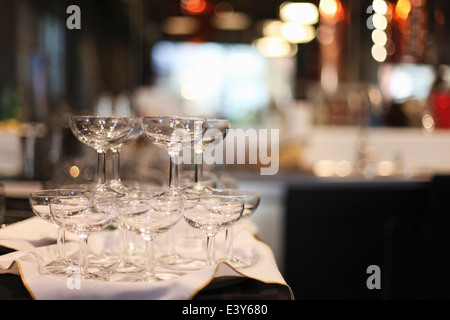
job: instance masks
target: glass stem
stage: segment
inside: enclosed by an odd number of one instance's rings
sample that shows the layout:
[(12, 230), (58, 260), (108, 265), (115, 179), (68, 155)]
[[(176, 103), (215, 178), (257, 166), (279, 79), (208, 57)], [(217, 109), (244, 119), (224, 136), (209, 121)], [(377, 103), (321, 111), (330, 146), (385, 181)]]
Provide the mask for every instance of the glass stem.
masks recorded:
[(234, 231), (233, 227), (229, 227), (231, 228), (226, 229), (225, 236), (225, 256), (230, 259), (233, 258), (233, 249), (234, 235)]
[(195, 183), (201, 183), (201, 182), (203, 179), (203, 154), (201, 153), (195, 153)]
[(79, 258), (79, 262), (80, 272), (82, 276), (88, 274), (87, 265), (88, 267), (88, 236), (86, 235), (81, 235), (80, 238)]
[(60, 259), (62, 260), (66, 258), (65, 245), (65, 230), (62, 228), (58, 226), (57, 227), (57, 241), (58, 255), (58, 259)]
[[(179, 156), (177, 155), (171, 155), (170, 158), (170, 165), (169, 186), (169, 190), (175, 191), (174, 190), (178, 189), (178, 170)], [(166, 233), (166, 237), (168, 248), (166, 256), (176, 256), (175, 239), (175, 234), (173, 230), (170, 230)]]
[(112, 180), (115, 181), (119, 181), (120, 179), (120, 149), (114, 149), (112, 153)]
[(170, 165), (169, 184), (169, 188), (173, 190), (178, 188), (178, 164), (179, 162), (178, 155), (175, 155), (170, 157)]
[(123, 227), (119, 227), (120, 236), (119, 251), (119, 263), (125, 263), (127, 259), (127, 229), (126, 229)]
[(175, 240), (175, 234), (173, 230), (169, 230), (166, 234), (166, 239), (167, 247), (168, 247), (166, 255), (170, 256), (175, 255), (176, 255)]
[(148, 277), (150, 278), (154, 278), (154, 244), (153, 239), (146, 239), (146, 256), (145, 269)]
[(105, 184), (106, 180), (106, 153), (104, 152), (98, 152), (98, 157), (97, 176), (97, 182), (100, 186), (101, 185)]
[(210, 266), (214, 265), (215, 263), (215, 237), (210, 235), (208, 235), (207, 238), (207, 265)]

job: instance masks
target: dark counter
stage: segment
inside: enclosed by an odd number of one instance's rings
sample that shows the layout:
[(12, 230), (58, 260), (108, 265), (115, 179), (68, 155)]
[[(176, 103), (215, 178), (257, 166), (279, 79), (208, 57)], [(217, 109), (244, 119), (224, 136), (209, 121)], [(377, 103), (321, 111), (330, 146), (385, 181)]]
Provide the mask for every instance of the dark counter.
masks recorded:
[[(297, 299), (448, 299), (450, 295), (450, 206), (450, 177), (440, 176), (427, 181), (348, 181), (310, 180), (293, 182), (289, 184), (286, 201), (285, 260), (285, 279), (290, 285)], [(380, 267), (381, 289), (369, 289), (366, 283), (372, 272), (368, 273), (367, 268), (372, 265)]]

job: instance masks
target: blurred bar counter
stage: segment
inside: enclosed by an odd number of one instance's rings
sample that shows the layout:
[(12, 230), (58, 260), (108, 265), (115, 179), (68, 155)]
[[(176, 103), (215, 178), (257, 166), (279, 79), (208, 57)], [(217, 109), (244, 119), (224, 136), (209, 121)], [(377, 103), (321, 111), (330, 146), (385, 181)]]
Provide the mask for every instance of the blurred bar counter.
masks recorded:
[(4, 222), (6, 225), (17, 222), (30, 217), (34, 216), (30, 206), (28, 198), (31, 192), (39, 190), (44, 189), (46, 184), (42, 182), (38, 181), (28, 181), (10, 180), (2, 181), (5, 187), (6, 207), (6, 213)]

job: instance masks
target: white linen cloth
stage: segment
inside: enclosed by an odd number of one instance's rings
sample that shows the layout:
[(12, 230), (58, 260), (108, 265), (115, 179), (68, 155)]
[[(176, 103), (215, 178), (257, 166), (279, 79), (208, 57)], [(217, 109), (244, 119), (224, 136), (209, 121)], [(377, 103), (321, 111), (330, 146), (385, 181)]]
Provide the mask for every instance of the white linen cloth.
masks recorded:
[[(221, 262), (213, 266), (205, 267), (195, 271), (184, 272), (179, 278), (155, 282), (135, 282), (123, 280), (115, 281), (86, 280), (77, 278), (74, 274), (62, 275), (55, 275), (48, 272), (44, 266), (56, 258), (57, 248), (55, 242), (56, 230), (55, 226), (43, 221), (36, 216), (9, 226), (0, 230), (0, 245), (18, 250), (0, 257), (0, 274), (7, 273), (20, 275), (25, 286), (33, 298), (38, 300), (81, 299), (91, 300), (100, 299), (110, 300), (127, 299), (137, 300), (142, 299), (182, 300), (189, 299), (215, 279), (219, 280), (228, 277), (240, 278), (245, 277), (254, 279), (267, 283), (274, 283), (288, 286), (279, 271), (272, 250), (264, 243), (255, 238), (256, 226), (249, 221), (244, 221), (235, 226), (234, 237), (234, 249), (236, 256), (251, 258), (253, 263), (251, 267), (239, 269), (235, 269), (227, 263)], [(91, 235), (89, 241), (89, 249), (99, 254), (109, 252), (118, 246), (118, 230), (97, 232)], [(77, 256), (79, 246), (75, 235), (66, 232), (66, 251), (68, 257)], [(216, 247), (218, 254), (223, 246), (223, 237), (220, 233), (216, 238)], [(202, 259), (206, 254), (206, 250), (199, 250), (192, 255)], [(156, 243), (155, 254), (159, 247)], [(158, 266), (156, 272), (161, 271)]]

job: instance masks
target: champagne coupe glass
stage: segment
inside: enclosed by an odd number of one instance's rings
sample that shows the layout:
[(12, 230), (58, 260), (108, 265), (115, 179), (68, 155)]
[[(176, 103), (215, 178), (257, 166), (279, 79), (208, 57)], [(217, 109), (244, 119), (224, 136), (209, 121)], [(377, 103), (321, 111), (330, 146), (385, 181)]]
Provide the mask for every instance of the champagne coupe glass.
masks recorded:
[[(195, 181), (197, 175), (195, 170), (183, 170), (180, 176), (180, 184), (183, 189), (183, 191), (191, 195), (200, 195), (203, 188), (207, 192), (216, 186), (218, 179), (214, 173), (207, 171), (202, 172), (202, 178), (200, 184), (199, 181)], [(183, 233), (182, 239), (180, 239), (179, 243), (182, 247), (187, 249), (194, 250), (201, 249), (203, 242), (203, 233), (200, 231), (190, 227), (186, 225), (186, 227)], [(196, 186), (200, 186), (197, 190)]]
[[(206, 129), (204, 118), (183, 117), (152, 116), (154, 117), (144, 117), (142, 123), (144, 132), (147, 138), (157, 146), (166, 150), (170, 157), (169, 189), (160, 196), (171, 198), (186, 198), (190, 196), (182, 191), (178, 180), (178, 172), (180, 156), (181, 151), (186, 148), (191, 147), (196, 143), (200, 141)], [(168, 250), (167, 254), (160, 258), (161, 263), (172, 265), (187, 263), (187, 259), (177, 254), (175, 249), (174, 232), (168, 232)]]
[(242, 216), (244, 209), (244, 202), (240, 197), (221, 195), (202, 195), (199, 199), (189, 200), (185, 200), (185, 205), (183, 215), (186, 222), (192, 227), (202, 230), (207, 236), (207, 250), (206, 261), (207, 267), (216, 264), (215, 255), (215, 236), (220, 231), (228, 228), (238, 221)]
[[(207, 118), (209, 119), (204, 119), (206, 130), (201, 140), (195, 142), (193, 147), (194, 153), (194, 176), (193, 183), (184, 190), (185, 193), (197, 196), (208, 193), (213, 194), (214, 190), (210, 184), (213, 175), (216, 179), (217, 177), (211, 173), (205, 174), (203, 171), (204, 151), (209, 146), (213, 147), (220, 144), (226, 136), (227, 131), (230, 127), (230, 123), (229, 119), (219, 119), (215, 118), (213, 119)], [(194, 248), (199, 246), (202, 241), (198, 235), (194, 233), (194, 229), (190, 228), (184, 235), (183, 244)]]
[(122, 149), (123, 145), (131, 143), (137, 139), (141, 136), (143, 132), (141, 122), (137, 119), (136, 119), (131, 133), (123, 142), (116, 145), (111, 146), (110, 149), (112, 152), (112, 176), (109, 185), (110, 188), (120, 193), (127, 193), (127, 188), (121, 180), (120, 175), (120, 153)]
[(106, 151), (110, 148), (122, 144), (128, 137), (131, 133), (133, 129), (135, 121), (133, 117), (90, 116), (72, 116), (70, 120), (70, 127), (72, 132), (80, 141), (96, 150), (98, 155), (97, 178), (97, 183), (94, 188), (93, 192), (99, 196), (111, 195), (116, 196), (121, 194), (106, 186)]
[(101, 198), (91, 195), (63, 197), (57, 197), (50, 202), (50, 211), (56, 223), (67, 231), (77, 234), (80, 240), (79, 257), (80, 276), (85, 279), (91, 279), (108, 280), (104, 276), (89, 271), (88, 254), (88, 238), (91, 233), (100, 231), (104, 229), (116, 219), (118, 212), (116, 204), (116, 199), (112, 198)]
[(151, 198), (121, 198), (119, 201), (119, 219), (123, 225), (126, 225), (128, 229), (140, 235), (145, 240), (146, 246), (146, 258), (144, 275), (138, 281), (154, 282), (169, 278), (175, 275), (159, 274), (155, 274), (154, 251), (154, 239), (160, 234), (168, 231), (175, 226), (182, 216), (183, 202), (181, 198), (156, 196)]
[[(121, 143), (114, 145), (109, 149), (112, 151), (112, 176), (109, 184), (109, 188), (123, 195), (128, 194), (129, 189), (122, 181), (120, 177), (120, 155), (123, 145), (131, 143), (137, 139), (143, 134), (141, 122), (136, 118), (131, 134)], [(127, 230), (124, 226), (119, 224), (118, 228), (119, 230), (119, 261), (105, 268), (108, 272), (115, 273), (125, 273), (136, 272), (140, 270), (140, 268), (128, 260), (127, 249), (128, 244), (127, 237)]]
[(209, 186), (205, 185), (202, 181), (204, 180), (203, 173), (203, 162), (204, 152), (207, 147), (219, 144), (225, 139), (227, 131), (230, 127), (230, 123), (229, 119), (205, 119), (205, 124), (206, 130), (204, 134), (200, 140), (195, 142), (193, 147), (194, 151), (194, 184), (186, 189), (185, 192), (197, 194), (198, 195), (204, 193), (212, 193), (215, 191)]
[(57, 229), (57, 240), (58, 256), (56, 260), (46, 265), (49, 272), (56, 274), (66, 274), (66, 268), (74, 264), (70, 259), (66, 258), (65, 243), (65, 230), (56, 224), (50, 212), (50, 202), (57, 197), (77, 195), (82, 195), (86, 192), (82, 190), (62, 189), (48, 189), (46, 190), (41, 190), (30, 193), (29, 202), (33, 212), (42, 219), (47, 222), (55, 225)]
[[(120, 218), (122, 210), (130, 210), (130, 206), (123, 206), (124, 202), (119, 201), (118, 208), (119, 212), (118, 217), (115, 222), (118, 226), (119, 232), (119, 258), (117, 262), (103, 269), (110, 273), (133, 273), (142, 271), (142, 268), (129, 260), (129, 244), (127, 234), (129, 230)], [(137, 184), (132, 188), (127, 188), (126, 196), (122, 198), (129, 203), (133, 199), (149, 199), (161, 193), (161, 187), (155, 186), (143, 185), (141, 190)]]
[[(216, 190), (216, 194), (220, 194), (230, 196), (241, 198), (244, 202), (244, 211), (240, 221), (247, 219), (255, 212), (259, 205), (260, 201), (260, 194), (257, 192), (248, 190), (232, 189), (223, 189), (221, 190)], [(245, 268), (251, 266), (251, 262), (247, 262), (240, 259), (234, 256), (233, 250), (234, 234), (232, 225), (226, 230), (225, 237), (225, 257), (221, 260), (227, 262), (236, 268)]]
[(206, 129), (203, 118), (183, 117), (171, 117), (158, 116), (154, 117), (143, 117), (143, 130), (149, 140), (157, 146), (166, 150), (170, 157), (169, 190), (165, 192), (165, 196), (178, 197), (184, 197), (178, 182), (178, 177), (179, 159), (181, 151), (186, 147), (190, 147), (201, 140)]

